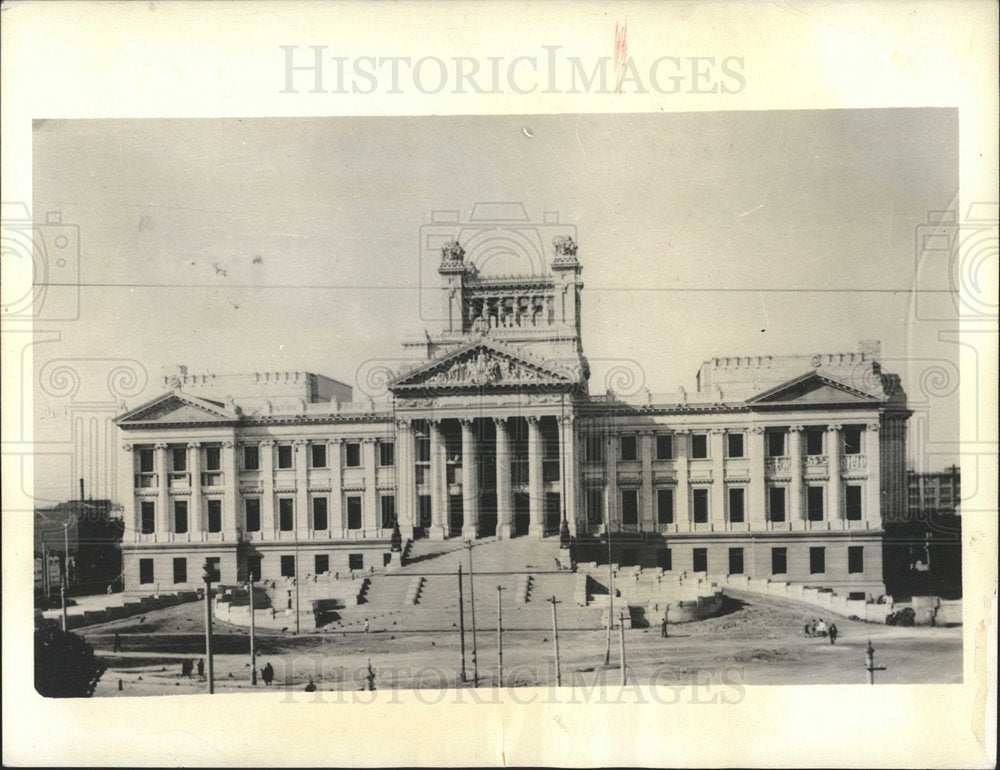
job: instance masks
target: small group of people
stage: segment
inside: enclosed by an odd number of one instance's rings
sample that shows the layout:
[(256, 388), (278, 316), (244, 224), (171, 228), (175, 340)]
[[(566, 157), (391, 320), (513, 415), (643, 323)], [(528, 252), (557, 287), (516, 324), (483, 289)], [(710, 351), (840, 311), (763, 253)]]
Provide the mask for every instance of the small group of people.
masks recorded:
[(200, 658), (196, 662), (192, 660), (188, 659), (183, 660), (181, 666), (181, 672), (182, 676), (190, 677), (196, 668), (198, 677), (204, 677), (204, 670), (205, 666), (204, 659)]
[(805, 636), (812, 636), (828, 637), (831, 644), (835, 644), (839, 631), (834, 623), (828, 624), (822, 619), (813, 619), (805, 624)]

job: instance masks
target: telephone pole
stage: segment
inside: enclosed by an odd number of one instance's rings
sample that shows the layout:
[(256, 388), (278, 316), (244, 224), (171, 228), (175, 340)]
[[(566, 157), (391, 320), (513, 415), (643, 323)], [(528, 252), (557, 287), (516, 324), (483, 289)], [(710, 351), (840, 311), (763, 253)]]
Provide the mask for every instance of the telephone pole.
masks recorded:
[(68, 587), (68, 569), (69, 549), (68, 530), (69, 526), (68, 522), (64, 522), (63, 526), (64, 532), (64, 550), (63, 567), (61, 585), (61, 604), (62, 608), (61, 613), (62, 629), (65, 633), (68, 629), (67, 598), (66, 595)]
[(477, 647), (474, 594), (474, 575), (472, 555), (473, 546), (473, 542), (470, 540), (465, 542), (468, 549), (469, 561), (469, 574), (471, 615), (472, 643), (472, 655), (474, 687), (478, 687), (478, 670)]
[(502, 635), (502, 605), (501, 601), (502, 591), (505, 590), (502, 585), (497, 585), (497, 625), (498, 669), (498, 686), (503, 687), (503, 651), (502, 646), (503, 642)]
[(623, 610), (620, 614), (620, 641), (619, 639), (620, 655), (621, 685), (624, 686), (627, 684), (625, 646), (625, 628), (624, 624), (625, 620)]
[(207, 559), (204, 565), (205, 601), (206, 643), (207, 675), (209, 689), (209, 694), (214, 694), (213, 644), (212, 625), (211, 586), (216, 577), (215, 572), (212, 568), (210, 563)]
[(250, 646), (251, 668), (251, 682), (254, 687), (257, 683), (256, 657), (255, 634), (254, 583), (254, 576), (250, 573), (248, 583), (249, 588), (250, 620)]
[(462, 682), (467, 682), (466, 663), (465, 634), (464, 617), (463, 583), (462, 572), (462, 565), (460, 563), (457, 570), (458, 579), (459, 625), (460, 635), (461, 667), (460, 678)]
[(556, 685), (561, 687), (561, 674), (559, 644), (556, 605), (559, 603), (554, 595), (548, 600), (552, 605), (552, 612), (553, 634), (555, 660), (556, 680)]

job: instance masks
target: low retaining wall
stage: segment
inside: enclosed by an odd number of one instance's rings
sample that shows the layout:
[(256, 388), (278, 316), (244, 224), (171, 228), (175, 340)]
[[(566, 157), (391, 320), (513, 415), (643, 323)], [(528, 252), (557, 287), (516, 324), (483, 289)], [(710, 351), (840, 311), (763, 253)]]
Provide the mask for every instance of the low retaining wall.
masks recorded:
[[(98, 610), (89, 610), (67, 613), (67, 629), (73, 629), (124, 618), (198, 599), (198, 593), (191, 591), (152, 596), (135, 597), (118, 605), (114, 605)], [(40, 613), (36, 613), (36, 623), (48, 623), (61, 625), (61, 617), (46, 617)]]

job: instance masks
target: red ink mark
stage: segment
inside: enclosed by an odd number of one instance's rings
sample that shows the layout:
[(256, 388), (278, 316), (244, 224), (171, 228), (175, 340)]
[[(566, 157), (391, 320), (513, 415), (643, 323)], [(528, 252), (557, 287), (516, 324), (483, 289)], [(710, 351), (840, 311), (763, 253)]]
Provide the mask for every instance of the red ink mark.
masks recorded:
[(614, 65), (617, 73), (616, 88), (616, 93), (621, 94), (623, 80), (627, 63), (627, 22), (620, 27), (616, 24), (614, 48)]

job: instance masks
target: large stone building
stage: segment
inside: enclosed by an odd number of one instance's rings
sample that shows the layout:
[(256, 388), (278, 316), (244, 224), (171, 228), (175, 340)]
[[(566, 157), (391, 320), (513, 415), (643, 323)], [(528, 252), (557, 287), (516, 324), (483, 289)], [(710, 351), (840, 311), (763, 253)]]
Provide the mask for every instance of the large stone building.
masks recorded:
[(390, 537), (397, 522), (402, 538), (555, 537), (567, 529), (581, 561), (608, 552), (608, 531), (616, 560), (690, 572), (733, 573), (864, 593), (882, 592), (882, 516), (906, 505), (905, 441), (908, 412), (898, 378), (880, 370), (878, 343), (864, 343), (856, 353), (715, 358), (700, 366), (696, 389), (630, 401), (613, 394), (589, 395), (589, 368), (580, 337), (583, 285), (575, 242), (560, 235), (550, 262), (530, 275), (489, 275), (454, 240), (440, 249), (441, 326), (403, 343), (414, 363), (389, 375), (386, 398), (353, 402), (351, 386), (304, 372), (259, 372), (244, 376), (190, 375), (183, 368), (167, 380), (168, 392), (120, 416), (126, 513), (125, 564), (127, 590), (189, 588), (199, 583), (206, 558), (216, 561), (224, 584), (255, 577), (379, 569), (390, 562)]

